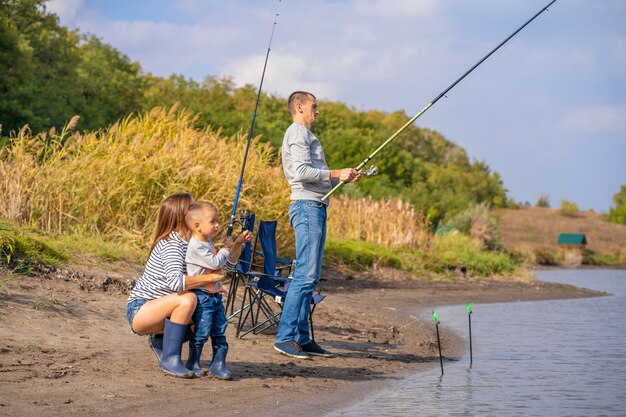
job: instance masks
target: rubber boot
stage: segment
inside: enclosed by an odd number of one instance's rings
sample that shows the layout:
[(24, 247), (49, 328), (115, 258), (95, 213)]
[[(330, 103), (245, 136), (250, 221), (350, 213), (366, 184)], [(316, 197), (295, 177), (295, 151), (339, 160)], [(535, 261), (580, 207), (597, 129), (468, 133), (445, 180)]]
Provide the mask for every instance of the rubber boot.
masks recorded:
[(151, 349), (155, 354), (159, 363), (161, 362), (162, 355), (163, 351), (163, 334), (151, 334), (149, 337), (148, 342)]
[[(156, 357), (158, 362), (160, 363), (162, 357), (163, 345), (163, 336), (162, 332), (157, 334), (153, 334), (149, 335), (149, 341), (148, 339), (149, 346), (154, 353)], [(193, 335), (193, 333), (189, 325), (186, 330), (185, 336), (183, 340), (184, 343), (189, 341)]]
[(181, 378), (194, 378), (194, 373), (186, 368), (182, 363), (181, 358), (181, 352), (183, 340), (187, 329), (187, 324), (180, 324), (172, 322), (166, 318), (163, 339), (163, 353), (160, 364), (160, 369), (169, 375)]
[(203, 346), (198, 347), (193, 345), (190, 341), (189, 346), (189, 356), (186, 364), (186, 368), (193, 371), (194, 375), (199, 378), (207, 375), (207, 372), (202, 369), (200, 365), (200, 359), (203, 348)]
[(228, 350), (228, 343), (217, 345), (213, 344), (213, 359), (210, 365), (209, 369), (209, 373), (213, 376), (219, 379), (224, 380), (232, 380), (233, 378), (232, 373), (227, 369), (226, 362), (226, 358)]

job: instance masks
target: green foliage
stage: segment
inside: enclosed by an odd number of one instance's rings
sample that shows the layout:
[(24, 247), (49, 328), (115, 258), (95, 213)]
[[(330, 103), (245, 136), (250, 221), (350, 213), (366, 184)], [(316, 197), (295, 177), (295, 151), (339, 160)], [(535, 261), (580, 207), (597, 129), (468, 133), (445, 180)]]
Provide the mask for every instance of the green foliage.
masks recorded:
[(27, 124), (36, 133), (52, 127), (59, 128), (75, 115), (81, 115), (83, 129), (97, 129), (112, 123), (130, 112), (138, 110), (143, 99), (143, 80), (139, 74), (140, 67), (118, 51), (92, 36), (85, 36), (60, 26), (56, 15), (46, 12), (43, 0), (4, 0), (0, 5), (0, 103), (0, 122), (6, 135), (17, 131)]
[(536, 207), (541, 207), (548, 208), (550, 207), (549, 196), (546, 194), (541, 194), (537, 200), (536, 205)]
[(387, 266), (417, 274), (432, 272), (440, 274), (446, 274), (464, 267), (467, 275), (481, 277), (516, 273), (523, 266), (521, 262), (504, 253), (486, 252), (472, 242), (468, 237), (456, 233), (451, 233), (445, 236), (437, 236), (433, 241), (432, 247), (426, 250), (406, 247), (392, 250), (385, 246), (361, 241), (329, 239), (326, 244), (325, 259), (329, 262), (351, 266), (355, 270), (363, 270), (378, 266), (379, 267)]
[(613, 196), (613, 202), (614, 204), (610, 211), (608, 215), (608, 221), (621, 224), (626, 224), (626, 184), (623, 184), (620, 189), (620, 191)]
[(385, 267), (385, 266), (400, 269), (406, 269), (408, 265), (404, 265), (396, 250), (393, 250), (387, 247), (364, 241), (350, 240), (328, 239), (325, 248), (325, 257), (328, 261), (348, 266), (356, 270), (363, 270), (368, 269), (374, 266)]
[(570, 202), (566, 200), (562, 200), (561, 203), (560, 210), (560, 214), (564, 216), (568, 216), (572, 217), (576, 216), (579, 212), (579, 210), (577, 204), (573, 202)]
[(595, 266), (603, 266), (616, 265), (624, 263), (626, 259), (621, 259), (619, 253), (610, 254), (602, 253), (598, 253), (590, 252), (592, 253), (586, 254), (584, 263)]
[(500, 251), (504, 250), (499, 229), (496, 218), (490, 215), (489, 206), (485, 203), (481, 203), (470, 207), (455, 216), (445, 223), (445, 225), (457, 230), (465, 235), (470, 237), (475, 241), (489, 250), (496, 250)]
[(513, 198), (507, 198), (504, 207), (510, 209), (517, 210), (521, 209), (521, 208), (523, 204), (520, 202), (515, 201)]
[(449, 233), (443, 236), (438, 236), (433, 242), (433, 247), (427, 258), (429, 269), (440, 273), (454, 269), (458, 267), (465, 267), (469, 275), (474, 276), (488, 276), (514, 273), (522, 265), (508, 254), (501, 252), (489, 252), (482, 250), (479, 246), (475, 245), (469, 237), (459, 234)]
[(31, 275), (34, 273), (34, 269), (37, 264), (52, 265), (56, 265), (63, 261), (70, 259), (68, 255), (62, 251), (53, 248), (41, 237), (23, 230), (20, 230), (10, 223), (4, 222), (0, 222), (0, 265), (7, 265), (13, 272)]

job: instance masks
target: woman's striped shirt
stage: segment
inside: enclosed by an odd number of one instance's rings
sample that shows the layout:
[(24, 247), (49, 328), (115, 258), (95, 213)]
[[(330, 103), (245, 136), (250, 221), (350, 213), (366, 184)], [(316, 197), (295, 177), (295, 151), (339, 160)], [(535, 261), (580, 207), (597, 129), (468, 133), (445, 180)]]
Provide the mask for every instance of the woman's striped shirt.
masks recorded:
[(137, 281), (129, 296), (128, 302), (139, 299), (145, 299), (150, 300), (162, 297), (167, 295), (184, 291), (186, 270), (185, 257), (188, 243), (183, 240), (175, 231), (172, 231), (167, 238), (160, 240), (156, 245), (149, 256), (143, 276)]

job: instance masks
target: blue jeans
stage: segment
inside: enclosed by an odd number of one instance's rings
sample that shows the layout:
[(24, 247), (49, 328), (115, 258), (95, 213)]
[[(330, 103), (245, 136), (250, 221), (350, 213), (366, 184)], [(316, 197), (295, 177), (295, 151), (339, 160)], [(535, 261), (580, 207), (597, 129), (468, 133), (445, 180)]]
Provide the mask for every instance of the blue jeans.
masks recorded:
[(295, 231), (296, 243), (296, 269), (289, 287), (283, 309), (276, 338), (276, 343), (293, 340), (302, 345), (310, 342), (310, 338), (308, 322), (312, 296), (321, 276), (322, 260), (326, 235), (326, 205), (312, 200), (301, 200), (291, 204), (289, 210), (291, 224)]
[(201, 290), (195, 289), (191, 291), (196, 294), (198, 302), (192, 317), (193, 322), (195, 326), (195, 331), (190, 340), (190, 346), (202, 347), (211, 336), (213, 346), (221, 346), (226, 345), (226, 341), (225, 332), (228, 324), (225, 313), (225, 309), (222, 301), (222, 297), (221, 293), (211, 294)]
[(141, 307), (150, 300), (144, 299), (136, 299), (132, 301), (130, 301), (127, 305), (127, 319), (131, 327), (131, 332), (135, 333), (133, 329), (132, 328), (132, 324), (135, 316)]

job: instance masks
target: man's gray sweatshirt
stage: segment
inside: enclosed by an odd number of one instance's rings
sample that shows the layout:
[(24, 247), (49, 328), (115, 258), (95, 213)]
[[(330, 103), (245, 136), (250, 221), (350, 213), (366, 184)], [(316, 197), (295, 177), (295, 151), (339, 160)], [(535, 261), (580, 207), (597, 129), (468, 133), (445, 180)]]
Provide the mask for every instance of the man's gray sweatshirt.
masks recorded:
[[(332, 189), (333, 185), (330, 179), (330, 173), (320, 141), (309, 129), (299, 123), (292, 123), (285, 133), (282, 146), (282, 162), (284, 174), (292, 189), (291, 200), (312, 200), (321, 202), (322, 197)], [(328, 200), (323, 203), (328, 204)]]

